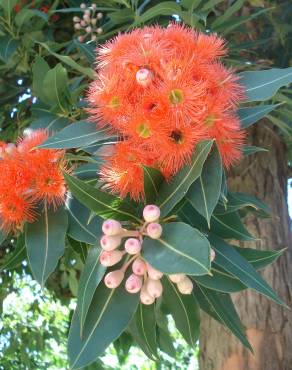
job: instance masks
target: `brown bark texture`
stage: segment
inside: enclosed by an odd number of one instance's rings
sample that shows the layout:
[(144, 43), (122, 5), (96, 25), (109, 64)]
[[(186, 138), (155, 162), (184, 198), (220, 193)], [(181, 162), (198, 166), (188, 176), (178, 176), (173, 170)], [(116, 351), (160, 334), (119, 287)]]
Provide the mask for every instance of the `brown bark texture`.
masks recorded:
[[(261, 152), (247, 157), (239, 167), (230, 174), (229, 186), (232, 191), (246, 192), (255, 196), (264, 201), (271, 207), (272, 217), (267, 219), (261, 219), (251, 215), (245, 217), (245, 223), (251, 234), (261, 240), (253, 242), (246, 242), (240, 246), (262, 249), (278, 249), (287, 248), (286, 252), (281, 256), (277, 262), (261, 271), (262, 275), (284, 301), (292, 308), (292, 251), (291, 224), (289, 219), (287, 203), (287, 185), (288, 173), (287, 160), (285, 154), (285, 145), (274, 129), (267, 122), (263, 121), (251, 128), (249, 135), (251, 145), (261, 146), (269, 149), (269, 153)], [(204, 315), (202, 321), (200, 343), (200, 370), (292, 370), (292, 312), (279, 306), (260, 295), (250, 290), (231, 295), (246, 330), (246, 334), (254, 350), (254, 355), (244, 348), (233, 335), (212, 319)]]

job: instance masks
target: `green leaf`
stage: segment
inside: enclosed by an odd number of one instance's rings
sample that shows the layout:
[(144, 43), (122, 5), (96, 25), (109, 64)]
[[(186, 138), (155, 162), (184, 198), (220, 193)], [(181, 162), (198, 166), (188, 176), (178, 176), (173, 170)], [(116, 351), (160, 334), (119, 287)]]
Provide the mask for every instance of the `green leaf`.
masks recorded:
[(195, 282), (207, 288), (225, 293), (229, 293), (238, 292), (247, 288), (246, 285), (242, 284), (238, 279), (231, 275), (225, 272), (224, 270), (216, 268), (216, 264), (215, 263), (211, 270), (212, 276), (205, 276), (191, 277)]
[(259, 152), (268, 152), (268, 149), (262, 148), (263, 147), (251, 146), (246, 146), (243, 148), (243, 152), (244, 156), (246, 156)]
[(16, 51), (20, 44), (20, 42), (12, 37), (7, 35), (0, 37), (0, 58), (3, 62), (7, 63)]
[(97, 214), (103, 218), (113, 218), (117, 220), (128, 220), (136, 222), (141, 223), (141, 221), (136, 215), (136, 209), (129, 203), (118, 198), (114, 196), (101, 191), (100, 190), (89, 185), (85, 182), (71, 176), (67, 174), (63, 174), (68, 185), (70, 190), (75, 197), (83, 204)]
[(186, 341), (190, 346), (195, 347), (197, 341), (199, 336), (200, 320), (199, 306), (193, 294), (187, 295), (182, 295), (178, 290), (175, 284), (168, 279), (170, 278), (164, 277), (163, 280), (163, 285), (164, 289), (163, 296), (163, 301), (173, 318), (175, 322), (177, 328), (180, 332)]
[(26, 257), (26, 251), (23, 234), (18, 237), (15, 249), (10, 253), (6, 255), (4, 260), (0, 266), (0, 273), (4, 270), (9, 270), (14, 269), (19, 266)]
[[(212, 215), (210, 225), (210, 230), (215, 234), (221, 237), (226, 239), (251, 240), (255, 240), (248, 232), (245, 228), (237, 212), (232, 212), (224, 214), (216, 215), (214, 214)], [(185, 222), (207, 233), (209, 230), (206, 220), (193, 208), (190, 202), (186, 201), (183, 206), (178, 213), (180, 218)], [(221, 206), (220, 211), (223, 207), (225, 206)], [(216, 212), (217, 208), (216, 207), (215, 212)]]
[(103, 277), (107, 267), (102, 266), (99, 262), (99, 258), (102, 251), (101, 247), (97, 246), (93, 246), (89, 250), (85, 264), (80, 279), (77, 296), (77, 311), (79, 316), (80, 322), (80, 334), (82, 338), (82, 336), (85, 320), (96, 289)]
[(256, 269), (261, 269), (274, 262), (281, 256), (286, 249), (278, 250), (260, 250), (249, 248), (243, 248), (235, 246), (232, 247), (243, 257)]
[(123, 331), (129, 323), (137, 309), (139, 298), (139, 294), (130, 294), (125, 291), (123, 283), (116, 289), (107, 289), (104, 284), (100, 284), (96, 290), (85, 321), (82, 339), (80, 336), (80, 320), (77, 312), (74, 313), (70, 329), (68, 341), (68, 351), (71, 369), (79, 369), (91, 363), (99, 357), (104, 351)]
[(85, 263), (87, 257), (88, 251), (88, 250), (91, 246), (83, 242), (81, 242), (71, 238), (68, 236), (69, 245), (71, 246), (74, 251), (75, 252), (79, 255), (82, 262)]
[(70, 57), (66, 55), (62, 55), (54, 52), (44, 43), (38, 42), (36, 39), (35, 42), (39, 44), (47, 50), (50, 54), (54, 56), (62, 62), (66, 64), (72, 68), (76, 70), (82, 74), (89, 77), (90, 79), (94, 79), (95, 77), (95, 73), (93, 69), (87, 67), (83, 67), (77, 63)]
[(224, 11), (223, 15), (216, 17), (215, 21), (212, 24), (212, 29), (216, 30), (217, 27), (225, 23), (233, 14), (241, 9), (245, 2), (245, 0), (238, 0), (236, 1)]
[(238, 110), (238, 114), (240, 119), (241, 124), (241, 128), (244, 129), (250, 126), (264, 117), (279, 106), (280, 105), (276, 104), (274, 105), (262, 105), (254, 107), (247, 107), (241, 108)]
[(228, 201), (226, 205), (219, 204), (216, 209), (214, 213), (216, 215), (222, 215), (235, 212), (235, 211), (245, 209), (259, 212), (263, 216), (268, 217), (271, 212), (270, 208), (265, 203), (253, 196), (249, 194), (238, 192), (228, 192)]
[(144, 173), (144, 184), (145, 200), (146, 204), (151, 204), (155, 203), (156, 199), (158, 196), (160, 187), (163, 181), (163, 176), (159, 170), (153, 168), (147, 167), (143, 167)]
[(157, 201), (157, 205), (161, 208), (161, 216), (163, 217), (169, 214), (169, 213), (174, 207), (185, 195), (192, 184), (201, 174), (202, 169), (205, 161), (211, 149), (213, 143), (213, 139), (208, 141), (205, 141), (197, 145), (192, 157), (192, 161), (191, 164), (184, 166), (182, 170), (173, 178), (171, 183), (164, 182), (161, 187)]
[(68, 78), (66, 69), (59, 63), (53, 69), (49, 70), (43, 78), (43, 96), (46, 100), (48, 102), (57, 106), (59, 110), (63, 113), (67, 113), (71, 105), (71, 101), (70, 92), (68, 86)]
[(130, 332), (134, 339), (139, 345), (145, 354), (153, 361), (157, 361), (158, 357), (157, 349), (156, 332), (155, 306), (155, 304), (149, 305), (145, 305), (140, 302), (138, 306), (137, 312), (129, 326)]
[(161, 238), (155, 240), (148, 237), (144, 238), (142, 255), (153, 267), (164, 273), (169, 274), (183, 273), (193, 275), (201, 275), (208, 274), (210, 269), (210, 246), (208, 240), (197, 230), (186, 224), (179, 222), (175, 222), (163, 225), (163, 232)]
[(95, 124), (90, 122), (84, 121), (80, 121), (70, 125), (66, 127), (62, 130), (58, 132), (53, 136), (49, 137), (44, 143), (39, 146), (40, 148), (51, 149), (64, 149), (77, 148), (83, 145), (87, 145), (103, 140), (107, 139), (106, 129), (98, 131)]
[(4, 242), (6, 238), (6, 234), (4, 234), (0, 229), (0, 245)]
[(16, 4), (17, 4), (18, 0), (5, 0), (1, 2), (0, 5), (3, 9), (6, 14), (11, 12)]
[(61, 208), (56, 211), (45, 207), (43, 212), (39, 217), (37, 221), (31, 224), (26, 224), (25, 235), (25, 242), (27, 249), (28, 260), (34, 277), (41, 285), (43, 287), (48, 277), (54, 270), (57, 265), (59, 258), (63, 255), (65, 247), (65, 236), (68, 222), (65, 210)]
[(41, 56), (37, 55), (35, 61), (32, 68), (33, 78), (32, 91), (35, 96), (39, 98), (42, 102), (46, 103), (47, 101), (46, 96), (44, 90), (44, 77), (50, 70), (50, 68), (48, 64)]
[(163, 1), (158, 4), (153, 6), (148, 10), (144, 12), (141, 16), (137, 16), (135, 21), (131, 27), (135, 27), (140, 24), (143, 23), (147, 22), (152, 19), (163, 15), (169, 15), (178, 14), (181, 10), (180, 6), (174, 2), (172, 1)]
[(256, 271), (250, 263), (244, 258), (230, 245), (223, 241), (223, 240), (212, 235), (210, 237), (210, 241), (212, 245), (216, 252), (216, 256), (215, 260), (216, 264), (239, 279), (243, 284), (269, 298), (279, 304), (286, 306), (284, 302), (279, 298), (271, 288), (261, 277)]
[(274, 68), (268, 70), (258, 71), (254, 71), (244, 72), (239, 75), (241, 77), (240, 82), (245, 88), (245, 93), (248, 101), (263, 101), (272, 98), (275, 94), (282, 86), (286, 86), (292, 83), (292, 67), (282, 69)]
[(242, 325), (236, 311), (232, 301), (229, 294), (225, 294), (213, 291), (203, 287), (198, 284), (195, 287), (194, 292), (201, 309), (204, 311), (220, 323), (229, 328), (234, 335), (240, 340), (243, 345), (253, 352), (252, 348), (245, 335), (243, 331)]
[(52, 113), (44, 113), (43, 115), (36, 119), (31, 123), (30, 128), (34, 130), (39, 128), (46, 129), (47, 131), (55, 133), (57, 131), (59, 131), (70, 124), (71, 122), (68, 118), (59, 116)]
[(68, 212), (68, 220), (69, 222), (68, 233), (73, 239), (91, 244), (96, 244), (102, 233), (101, 226), (102, 228), (102, 220), (98, 217), (90, 218), (90, 211), (83, 205), (74, 198), (70, 199), (66, 205)]
[(210, 229), (217, 235), (225, 239), (232, 239), (243, 240), (248, 241), (255, 240), (253, 236), (247, 231), (242, 222), (237, 212), (231, 212), (229, 213), (220, 215), (214, 214), (212, 216)]
[(210, 228), (210, 222), (211, 216), (217, 203), (218, 202), (221, 190), (222, 174), (222, 162), (220, 154), (216, 145), (214, 149), (211, 154), (207, 159), (204, 165), (202, 172), (200, 176), (191, 186), (186, 196), (186, 197), (197, 211), (206, 219)]
[(173, 344), (174, 341), (169, 332), (163, 328), (159, 327), (157, 329), (157, 339), (158, 345), (161, 351), (162, 351), (175, 359), (176, 359), (176, 351)]

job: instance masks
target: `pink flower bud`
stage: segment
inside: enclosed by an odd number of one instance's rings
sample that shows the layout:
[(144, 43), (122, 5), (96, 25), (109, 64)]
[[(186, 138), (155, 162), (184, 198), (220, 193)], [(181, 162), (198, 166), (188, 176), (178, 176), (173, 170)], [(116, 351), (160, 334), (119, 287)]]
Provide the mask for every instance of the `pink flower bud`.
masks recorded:
[(154, 268), (149, 264), (147, 262), (147, 270), (149, 278), (153, 279), (154, 280), (158, 280), (162, 278), (163, 274), (163, 273), (158, 270)]
[(88, 27), (85, 28), (87, 29), (85, 29), (87, 33), (91, 33), (92, 29), (89, 25)]
[(140, 293), (140, 300), (143, 304), (147, 305), (151, 305), (155, 300), (155, 298), (149, 294), (145, 285), (143, 285), (143, 286)]
[(142, 68), (138, 70), (136, 74), (136, 80), (138, 84), (144, 87), (146, 87), (151, 83), (152, 79), (152, 72), (145, 68)]
[(91, 20), (91, 24), (94, 26), (96, 26), (97, 22), (97, 19), (96, 18), (92, 18)]
[(100, 27), (96, 29), (96, 31), (98, 34), (102, 34), (103, 33), (103, 29)]
[(214, 249), (211, 249), (210, 256), (211, 262), (213, 262), (215, 260), (216, 254)]
[(169, 279), (173, 282), (177, 284), (178, 283), (183, 280), (186, 276), (185, 274), (171, 274), (170, 276), (169, 274)]
[(140, 291), (142, 287), (143, 282), (142, 277), (138, 276), (134, 274), (131, 274), (127, 279), (125, 285), (126, 290), (130, 293), (136, 293)]
[(86, 22), (83, 20), (82, 19), (80, 23), (82, 27), (85, 27), (86, 26)]
[(105, 250), (107, 251), (111, 251), (117, 248), (121, 243), (121, 237), (119, 236), (111, 236), (105, 235), (101, 237), (100, 243), (101, 247)]
[(162, 226), (160, 224), (156, 223), (150, 223), (147, 227), (147, 233), (150, 238), (155, 239), (159, 239), (162, 233)]
[(133, 262), (132, 267), (132, 271), (137, 275), (144, 275), (144, 274), (146, 271), (146, 264), (142, 259), (138, 258)]
[(84, 42), (84, 38), (85, 40), (84, 36), (80, 36), (79, 35), (78, 40), (80, 43)]
[(84, 14), (90, 16), (91, 13), (89, 9), (86, 9), (84, 12)]
[(193, 290), (193, 284), (191, 280), (191, 279), (186, 276), (185, 277), (185, 278), (179, 282), (177, 283), (177, 287), (180, 293), (183, 294), (191, 294)]
[(124, 277), (124, 272), (121, 270), (114, 270), (116, 271), (112, 271), (106, 274), (104, 280), (106, 286), (111, 289), (117, 288), (121, 283)]
[(102, 265), (107, 267), (112, 266), (119, 262), (121, 260), (123, 256), (123, 252), (118, 250), (114, 250), (110, 251), (103, 251), (100, 256), (100, 262)]
[(141, 244), (139, 240), (135, 238), (130, 238), (126, 240), (125, 245), (125, 249), (128, 254), (134, 255), (140, 252), (141, 250)]
[(76, 30), (80, 30), (81, 28), (81, 27), (80, 23), (76, 23), (74, 26), (74, 27)]
[(115, 220), (110, 219), (105, 221), (104, 221), (102, 225), (102, 230), (105, 235), (112, 236), (119, 235), (122, 230), (122, 228), (121, 223)]
[(80, 6), (81, 9), (86, 9), (86, 4), (85, 3), (81, 3)]
[(160, 216), (160, 208), (155, 205), (148, 205), (144, 208), (143, 212), (143, 216), (146, 222), (153, 222), (158, 220)]
[(80, 18), (76, 16), (73, 17), (73, 22), (80, 22)]
[(99, 19), (99, 20), (103, 18), (103, 14), (100, 12), (98, 13), (97, 14), (97, 19)]
[(155, 298), (157, 298), (161, 296), (163, 289), (162, 285), (160, 280), (154, 280), (150, 278), (148, 278), (146, 283), (147, 293), (148, 291), (149, 295)]

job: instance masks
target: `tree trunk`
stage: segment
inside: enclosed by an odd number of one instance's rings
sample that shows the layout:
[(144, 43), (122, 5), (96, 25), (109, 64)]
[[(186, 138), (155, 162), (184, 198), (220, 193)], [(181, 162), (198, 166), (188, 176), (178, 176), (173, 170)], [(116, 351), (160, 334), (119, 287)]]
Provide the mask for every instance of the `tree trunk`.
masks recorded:
[[(243, 244), (246, 246), (261, 249), (276, 249), (289, 248), (277, 262), (263, 270), (262, 275), (284, 301), (292, 308), (292, 248), (291, 231), (287, 203), (287, 188), (288, 170), (284, 144), (270, 125), (263, 121), (250, 130), (250, 140), (252, 145), (262, 146), (269, 149), (268, 153), (260, 153), (247, 157), (239, 167), (231, 174), (229, 184), (231, 190), (247, 192), (266, 202), (271, 207), (272, 215), (271, 219), (259, 219), (252, 215), (246, 217), (245, 222), (248, 229), (254, 236), (262, 240)], [(249, 289), (241, 293), (234, 294), (233, 299), (246, 330), (247, 336), (254, 350), (254, 355), (247, 351), (235, 337), (209, 317), (203, 316), (200, 341), (201, 354), (200, 359), (200, 370), (292, 370), (292, 312), (279, 306)]]

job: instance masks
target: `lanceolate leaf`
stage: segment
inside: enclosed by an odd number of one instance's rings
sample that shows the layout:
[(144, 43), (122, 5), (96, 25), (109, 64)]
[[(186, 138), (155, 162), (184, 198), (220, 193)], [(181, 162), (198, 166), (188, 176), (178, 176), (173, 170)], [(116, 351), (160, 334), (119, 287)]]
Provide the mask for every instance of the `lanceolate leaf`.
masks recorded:
[(134, 221), (140, 223), (140, 219), (135, 216), (136, 212), (135, 208), (128, 203), (114, 196), (101, 191), (100, 190), (89, 185), (85, 182), (71, 176), (67, 174), (63, 174), (71, 192), (79, 201), (98, 215), (104, 218), (113, 218), (119, 220), (129, 220)]
[(201, 276), (193, 277), (194, 281), (207, 288), (226, 293), (231, 293), (240, 291), (246, 289), (246, 285), (242, 284), (238, 279), (231, 275), (223, 271), (218, 269), (217, 270), (215, 265), (211, 270), (212, 276)]
[(152, 360), (157, 361), (158, 356), (157, 352), (156, 331), (155, 306), (155, 304), (149, 305), (145, 305), (140, 302), (136, 313), (129, 327), (130, 328), (130, 332), (134, 339), (140, 346), (146, 355)]
[[(216, 262), (213, 262), (211, 272), (212, 276), (204, 275), (206, 276), (200, 276), (192, 277), (194, 281), (205, 287), (218, 291), (229, 293), (236, 292), (240, 291), (247, 288), (247, 285), (243, 284), (239, 279), (227, 272), (216, 264)], [(259, 269), (263, 268), (277, 260), (278, 257), (281, 256), (284, 250), (273, 251), (261, 250), (231, 246), (240, 254), (252, 265), (254, 269)]]
[(210, 269), (210, 246), (208, 240), (197, 230), (186, 224), (179, 222), (175, 222), (163, 225), (163, 232), (161, 238), (156, 240), (146, 237), (143, 242), (143, 257), (155, 268), (167, 274), (182, 273), (193, 275), (201, 275), (208, 274)]
[(234, 246), (233, 247), (237, 252), (249, 262), (255, 269), (259, 269), (263, 268), (276, 261), (283, 253), (286, 249), (278, 250), (260, 250), (249, 248), (242, 248)]
[(215, 260), (216, 264), (239, 279), (241, 282), (250, 288), (255, 290), (279, 304), (285, 306), (285, 304), (275, 293), (271, 288), (261, 277), (247, 260), (240, 255), (233, 247), (222, 240), (214, 236), (210, 236), (210, 241), (212, 245), (216, 252), (216, 258)]
[(220, 153), (215, 145), (211, 155), (207, 159), (204, 165), (201, 175), (191, 186), (186, 196), (195, 209), (206, 219), (209, 226), (212, 213), (219, 199), (220, 194), (221, 190), (222, 174), (222, 163)]
[(245, 88), (245, 93), (248, 101), (263, 101), (269, 99), (274, 96), (280, 87), (285, 86), (292, 83), (292, 67), (281, 69), (275, 68), (267, 70), (259, 71), (254, 71), (244, 72), (240, 74), (240, 82)]
[(88, 250), (91, 246), (90, 245), (80, 241), (73, 239), (68, 236), (68, 238), (69, 244), (72, 248), (80, 257), (82, 262), (85, 263), (87, 257), (88, 251)]
[(199, 335), (200, 320), (199, 307), (196, 300), (194, 295), (184, 295), (180, 294), (175, 284), (165, 277), (163, 279), (164, 294), (163, 292), (163, 300), (174, 319), (176, 324), (177, 329), (178, 329), (188, 344), (194, 348)]
[(31, 224), (27, 224), (25, 234), (25, 242), (27, 249), (28, 260), (33, 274), (36, 280), (43, 286), (49, 276), (54, 270), (58, 262), (59, 258), (63, 255), (65, 247), (65, 236), (68, 222), (65, 210), (61, 208), (56, 211), (45, 207), (43, 212), (39, 217), (37, 221)]
[(57, 64), (55, 67), (47, 72), (43, 79), (43, 93), (44, 97), (48, 102), (57, 106), (59, 110), (63, 113), (67, 112), (71, 103), (71, 99), (69, 90), (68, 85), (68, 78), (66, 69), (60, 64)]
[(77, 300), (77, 311), (79, 316), (80, 322), (80, 332), (82, 337), (82, 334), (85, 321), (88, 310), (92, 301), (93, 295), (105, 272), (106, 268), (100, 264), (99, 259), (102, 249), (98, 246), (94, 246), (90, 248), (81, 276), (78, 289)]
[(268, 152), (268, 149), (262, 148), (264, 147), (250, 146), (246, 146), (243, 148), (243, 152), (244, 156), (246, 156), (259, 152)]
[(21, 263), (26, 257), (26, 251), (24, 239), (24, 235), (22, 235), (18, 237), (18, 238), (15, 249), (5, 257), (4, 261), (1, 262), (0, 268), (0, 272), (4, 270), (10, 270), (15, 268), (19, 266)]
[(104, 284), (100, 284), (96, 290), (90, 306), (88, 312), (84, 326), (83, 335), (80, 339), (80, 320), (77, 312), (74, 313), (69, 334), (68, 345), (68, 351), (71, 369), (79, 369), (91, 363), (99, 357), (104, 351), (122, 332), (127, 326), (137, 309), (139, 298), (139, 294), (130, 294), (125, 291), (123, 284), (116, 289), (107, 289)]
[(95, 244), (100, 237), (102, 233), (101, 226), (102, 228), (102, 219), (97, 216), (92, 219), (90, 216), (90, 210), (80, 203), (74, 198), (69, 201), (67, 205), (69, 226), (68, 229), (68, 233), (73, 239), (91, 244)]
[[(223, 238), (230, 239), (247, 240), (255, 240), (248, 232), (245, 228), (237, 212), (232, 212), (221, 215), (217, 215), (213, 214), (211, 218), (210, 226), (210, 230), (215, 234)], [(193, 208), (191, 204), (187, 201), (179, 212), (180, 219), (186, 222), (202, 231), (208, 232), (209, 229), (207, 223), (203, 217)]]
[(0, 246), (5, 239), (6, 239), (6, 235), (0, 230)]
[(81, 146), (88, 145), (98, 141), (104, 140), (107, 138), (106, 129), (98, 131), (95, 124), (90, 122), (84, 121), (80, 121), (70, 125), (66, 127), (62, 130), (58, 132), (53, 136), (49, 137), (44, 143), (39, 146), (40, 148), (51, 149), (62, 149), (77, 148)]
[(179, 13), (181, 9), (179, 5), (174, 2), (170, 1), (163, 1), (156, 5), (151, 7), (150, 9), (143, 13), (140, 17), (136, 17), (136, 19), (133, 25), (136, 27), (138, 25), (142, 23), (144, 23), (150, 20), (155, 17), (157, 17), (163, 15), (170, 15), (177, 14)]
[(246, 209), (251, 210), (260, 211), (262, 215), (268, 216), (271, 212), (269, 207), (265, 203), (253, 196), (245, 193), (235, 192), (228, 192), (228, 201), (226, 205), (219, 204), (214, 213), (216, 215), (223, 215), (234, 212), (241, 209)]
[(198, 144), (193, 155), (191, 164), (184, 166), (174, 178), (171, 183), (164, 182), (161, 187), (157, 201), (157, 205), (159, 205), (161, 212), (162, 217), (167, 215), (174, 207), (185, 195), (192, 184), (201, 174), (202, 169), (205, 161), (211, 149), (213, 143), (212, 139)]
[(246, 128), (250, 126), (264, 117), (269, 113), (278, 107), (277, 103), (276, 105), (262, 105), (255, 107), (249, 107), (241, 108), (238, 110), (238, 114), (241, 122), (241, 128), (245, 129)]
[(156, 169), (148, 167), (143, 167), (144, 173), (144, 184), (145, 200), (146, 204), (150, 204), (155, 203), (159, 193), (160, 187), (162, 183), (163, 179), (161, 172)]
[(255, 239), (249, 233), (244, 226), (237, 212), (228, 213), (223, 215), (217, 215), (213, 214), (211, 221), (211, 230), (217, 235), (223, 238), (230, 239), (234, 239), (250, 241)]
[(216, 320), (231, 330), (234, 335), (240, 340), (245, 347), (252, 351), (252, 348), (245, 335), (243, 331), (242, 325), (234, 307), (233, 303), (229, 295), (213, 291), (203, 287), (198, 284), (195, 286), (194, 293), (200, 306), (200, 308)]

